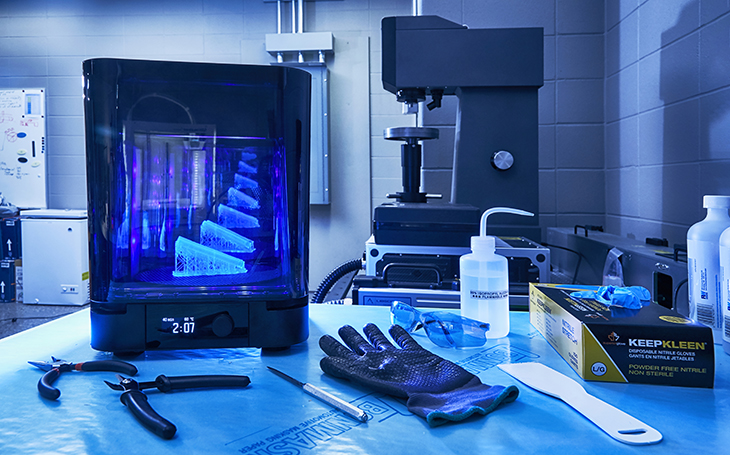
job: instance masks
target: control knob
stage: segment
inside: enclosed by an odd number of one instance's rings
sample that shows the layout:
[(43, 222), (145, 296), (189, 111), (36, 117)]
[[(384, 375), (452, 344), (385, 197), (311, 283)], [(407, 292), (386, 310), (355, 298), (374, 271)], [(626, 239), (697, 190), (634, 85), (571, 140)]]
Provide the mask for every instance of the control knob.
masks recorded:
[(212, 322), (211, 327), (214, 334), (219, 337), (225, 337), (231, 334), (233, 330), (234, 326), (234, 322), (230, 315), (226, 313), (223, 313), (216, 316)]
[(510, 152), (503, 150), (495, 152), (491, 158), (491, 163), (494, 168), (500, 171), (505, 171), (509, 169), (513, 166), (514, 162), (514, 156)]

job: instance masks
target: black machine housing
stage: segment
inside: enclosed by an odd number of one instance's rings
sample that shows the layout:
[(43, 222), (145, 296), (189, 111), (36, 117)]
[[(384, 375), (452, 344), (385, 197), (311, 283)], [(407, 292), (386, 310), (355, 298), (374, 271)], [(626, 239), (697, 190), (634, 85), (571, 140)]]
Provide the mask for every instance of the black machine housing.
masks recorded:
[[(418, 141), (438, 142), (440, 134), (436, 128), (429, 128), (427, 115), (423, 119), (423, 127), (395, 127), (384, 130), (386, 140), (402, 140), (403, 191), (389, 196), (397, 200), (377, 206), (374, 211), (372, 236), (366, 244), (366, 274), (353, 279), (353, 303), (368, 305), (389, 305), (393, 298), (421, 306), (459, 307), (459, 257), (470, 252), (470, 238), (479, 234), (480, 217), (485, 210), (496, 207), (512, 207), (538, 214), (538, 90), (543, 84), (543, 28), (472, 29), (437, 16), (383, 17), (382, 24), (382, 87), (410, 108), (429, 97), (428, 109), (439, 109), (443, 96), (456, 96), (457, 104), (450, 201), (436, 200), (420, 190), (421, 154), (429, 154), (428, 144), (420, 145)], [(549, 282), (549, 250), (528, 239), (541, 237), (538, 217), (518, 217), (496, 213), (490, 217), (489, 234), (500, 236), (497, 253), (509, 258), (510, 300), (512, 309), (525, 309), (529, 282)]]
[[(472, 29), (437, 16), (397, 16), (382, 18), (382, 81), (384, 89), (394, 94), (398, 100), (409, 105), (429, 98), (428, 109), (438, 109), (444, 96), (455, 96), (457, 100), (453, 167), (450, 204), (475, 207), (480, 214), (493, 207), (512, 207), (538, 214), (538, 90), (543, 84), (543, 28)], [(518, 217), (496, 214), (490, 220), (490, 235), (517, 236), (539, 239), (541, 235), (538, 217)], [(376, 235), (382, 211), (398, 210), (386, 204), (375, 209)], [(501, 153), (510, 155), (514, 161), (508, 166), (499, 165), (494, 158)], [(423, 154), (430, 154), (429, 147), (443, 138), (431, 142), (432, 136), (425, 134), (418, 139), (430, 140), (423, 144)], [(421, 162), (416, 159), (407, 160), (404, 147), (402, 161), (415, 167)], [(429, 201), (420, 204), (421, 210), (427, 211), (439, 201)], [(383, 214), (382, 219), (394, 224), (395, 214)], [(437, 215), (426, 215), (436, 224), (441, 223)], [(471, 214), (465, 213), (458, 219), (468, 219)], [(404, 177), (405, 194), (410, 192)], [(408, 173), (415, 176), (418, 171), (412, 168)], [(408, 221), (403, 221), (403, 229), (408, 230)], [(424, 115), (423, 126), (427, 127), (428, 118)], [(443, 245), (438, 241), (432, 245)]]
[(284, 348), (308, 339), (308, 291), (309, 155), (311, 75), (304, 71), (288, 67), (105, 59), (93, 59), (83, 62), (90, 247), (91, 346), (97, 350), (127, 353), (164, 349), (250, 347)]

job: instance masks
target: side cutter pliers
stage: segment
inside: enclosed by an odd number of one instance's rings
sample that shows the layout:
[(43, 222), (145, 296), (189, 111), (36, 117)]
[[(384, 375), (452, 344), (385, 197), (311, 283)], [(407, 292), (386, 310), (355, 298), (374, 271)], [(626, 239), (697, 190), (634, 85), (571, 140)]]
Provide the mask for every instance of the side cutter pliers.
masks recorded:
[(29, 361), (28, 363), (46, 372), (39, 381), (37, 386), (41, 397), (51, 400), (57, 400), (62, 392), (52, 385), (61, 374), (61, 373), (73, 371), (108, 371), (122, 373), (132, 376), (136, 375), (138, 371), (135, 366), (126, 362), (115, 360), (109, 360), (91, 361), (80, 363), (73, 363), (51, 356), (52, 362), (38, 361)]
[(148, 402), (148, 397), (141, 391), (145, 389), (156, 388), (160, 391), (166, 393), (175, 390), (199, 388), (212, 388), (245, 387), (250, 384), (250, 380), (247, 376), (229, 375), (211, 375), (168, 377), (160, 374), (155, 381), (143, 382), (138, 382), (132, 379), (117, 375), (120, 384), (116, 384), (106, 381), (105, 382), (112, 390), (123, 391), (120, 400), (124, 405), (128, 407), (137, 420), (154, 433), (165, 439), (171, 439), (175, 434), (177, 429), (173, 424), (158, 414)]

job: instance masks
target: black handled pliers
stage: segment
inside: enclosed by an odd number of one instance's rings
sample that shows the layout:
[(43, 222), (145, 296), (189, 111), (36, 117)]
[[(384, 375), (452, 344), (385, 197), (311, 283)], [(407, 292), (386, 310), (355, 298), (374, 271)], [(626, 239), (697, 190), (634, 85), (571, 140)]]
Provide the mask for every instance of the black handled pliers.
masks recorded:
[(29, 361), (28, 363), (46, 372), (39, 381), (37, 386), (41, 397), (51, 400), (57, 400), (62, 392), (52, 385), (62, 373), (72, 371), (108, 371), (122, 373), (132, 376), (136, 375), (138, 371), (135, 366), (126, 362), (115, 360), (90, 361), (81, 363), (73, 363), (51, 356), (52, 362), (38, 361)]
[(211, 375), (168, 377), (160, 374), (155, 381), (145, 382), (138, 382), (132, 379), (117, 375), (120, 384), (105, 382), (112, 389), (123, 392), (119, 400), (128, 407), (137, 420), (154, 433), (165, 439), (171, 439), (176, 433), (176, 426), (158, 414), (150, 405), (147, 397), (141, 390), (155, 388), (165, 393), (175, 390), (199, 388), (212, 388), (245, 387), (250, 384), (250, 380), (247, 376), (229, 375)]

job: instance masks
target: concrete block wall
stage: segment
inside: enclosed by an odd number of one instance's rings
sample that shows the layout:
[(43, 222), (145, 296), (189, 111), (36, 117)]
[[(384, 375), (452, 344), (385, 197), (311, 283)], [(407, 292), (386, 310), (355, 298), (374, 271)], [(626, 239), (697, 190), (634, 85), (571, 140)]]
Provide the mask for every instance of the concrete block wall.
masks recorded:
[[(471, 27), (544, 27), (545, 83), (540, 90), (539, 125), (539, 181), (541, 226), (605, 225), (609, 232), (639, 238), (650, 236), (666, 237), (673, 243), (682, 241), (688, 227), (703, 217), (702, 194), (730, 194), (730, 34), (730, 0), (421, 0), (416, 4), (421, 14), (436, 14)], [(160, 0), (156, 1), (28, 0), (20, 2), (0, 1), (0, 89), (43, 85), (48, 91), (49, 204), (54, 208), (85, 208), (85, 172), (80, 72), (81, 60), (95, 56), (267, 64), (274, 60), (264, 50), (264, 33), (275, 33), (276, 3), (262, 0)], [(331, 71), (331, 205), (312, 208), (312, 257), (310, 287), (341, 262), (360, 255), (370, 231), (371, 208), (385, 201), (385, 194), (401, 190), (400, 144), (382, 139), (386, 127), (417, 125), (415, 116), (403, 116), (394, 96), (384, 91), (380, 80), (380, 19), (389, 15), (410, 15), (412, 0), (335, 0), (306, 2), (308, 31), (333, 31), (336, 39), (336, 56), (327, 60)], [(448, 197), (455, 102), (447, 99), (442, 109), (422, 117), (441, 128), (441, 149), (424, 156), (424, 190)]]
[[(264, 50), (265, 33), (276, 33), (276, 2), (268, 0), (109, 0), (29, 0), (25, 1), (0, 1), (0, 88), (47, 87), (47, 114), (49, 207), (54, 208), (86, 208), (85, 152), (81, 68), (83, 59), (100, 57), (152, 59), (228, 63), (268, 64), (276, 60)], [(315, 289), (324, 276), (342, 262), (361, 256), (371, 230), (371, 165), (370, 150), (372, 105), (373, 123), (391, 126), (387, 118), (398, 104), (392, 96), (386, 95), (380, 84), (380, 19), (385, 16), (412, 14), (412, 0), (327, 0), (305, 3), (305, 31), (332, 31), (335, 37), (335, 54), (326, 56), (330, 75), (330, 206), (312, 206), (310, 224), (310, 288)], [(378, 162), (383, 141), (374, 146), (375, 182), (391, 169)], [(284, 32), (290, 32), (290, 2), (284, 2)]]
[[(539, 162), (540, 226), (572, 227), (577, 224), (603, 225), (608, 232), (641, 239), (648, 237), (667, 238), (670, 244), (685, 242), (687, 228), (704, 217), (703, 194), (730, 194), (730, 34), (730, 2), (726, 0), (526, 0), (518, 2), (498, 0), (421, 0), (421, 14), (437, 14), (472, 27), (544, 27), (545, 84), (540, 90), (539, 122), (540, 128)], [(429, 168), (423, 172), (427, 192), (443, 192), (450, 177), (448, 160), (435, 162), (426, 157)], [(424, 114), (424, 122), (449, 128), (452, 123)]]
[[(540, 227), (604, 224), (605, 201), (604, 156), (604, 4), (603, 0), (529, 0), (517, 2), (497, 0), (421, 0), (421, 13), (439, 15), (472, 28), (538, 27), (544, 28), (544, 85), (539, 91), (539, 180), (525, 185), (538, 185), (540, 196), (539, 205)], [(424, 158), (425, 167), (423, 179), (425, 191), (449, 195), (450, 188), (452, 151), (436, 149), (449, 147), (443, 142), (438, 145), (429, 143), (423, 144), (427, 154)], [(457, 101), (451, 101), (439, 112), (435, 111), (423, 113), (423, 123), (440, 127), (452, 139)], [(450, 152), (446, 159), (435, 159), (427, 153), (444, 156)]]
[(702, 196), (706, 194), (730, 194), (730, 33), (730, 2), (723, 0), (630, 0), (626, 1), (606, 1), (606, 162), (606, 225), (611, 233), (639, 238), (650, 237), (667, 238), (671, 244), (685, 242), (687, 228), (703, 218)]

